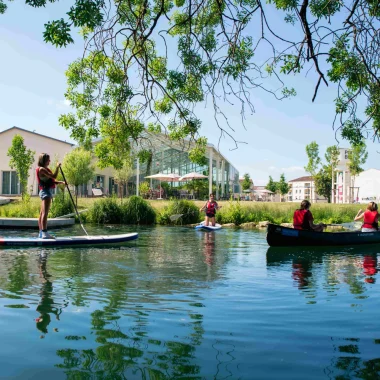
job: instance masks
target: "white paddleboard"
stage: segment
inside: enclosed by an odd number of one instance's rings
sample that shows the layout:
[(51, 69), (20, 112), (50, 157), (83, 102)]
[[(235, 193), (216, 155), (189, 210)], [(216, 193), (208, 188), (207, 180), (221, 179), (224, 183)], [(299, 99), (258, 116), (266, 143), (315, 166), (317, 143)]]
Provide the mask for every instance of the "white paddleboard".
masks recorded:
[(211, 222), (208, 226), (206, 226), (204, 221), (199, 224), (200, 225), (195, 226), (195, 229), (199, 229), (203, 230), (212, 231), (221, 229), (222, 227), (221, 225), (216, 223), (215, 226), (212, 226)]

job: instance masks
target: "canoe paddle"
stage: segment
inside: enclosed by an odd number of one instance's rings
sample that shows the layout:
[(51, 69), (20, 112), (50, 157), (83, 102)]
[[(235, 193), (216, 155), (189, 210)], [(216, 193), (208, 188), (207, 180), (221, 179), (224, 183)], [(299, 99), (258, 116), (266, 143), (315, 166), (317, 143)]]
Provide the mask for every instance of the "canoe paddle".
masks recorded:
[(70, 190), (68, 186), (68, 184), (65, 178), (65, 176), (61, 167), (60, 165), (60, 170), (65, 183), (69, 194), (75, 210), (79, 221), (82, 228), (87, 236), (89, 236), (81, 221), (80, 216), (73, 198), (71, 194)]

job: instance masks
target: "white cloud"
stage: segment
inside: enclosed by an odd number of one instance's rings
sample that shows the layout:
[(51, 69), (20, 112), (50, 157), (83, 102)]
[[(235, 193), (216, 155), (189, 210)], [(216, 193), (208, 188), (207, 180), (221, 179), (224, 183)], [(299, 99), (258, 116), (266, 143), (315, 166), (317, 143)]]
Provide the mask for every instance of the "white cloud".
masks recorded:
[(47, 101), (46, 101), (48, 105), (54, 107), (58, 110), (61, 110), (66, 109), (70, 107), (70, 103), (69, 100), (65, 99), (57, 101), (58, 100), (51, 99), (47, 99)]

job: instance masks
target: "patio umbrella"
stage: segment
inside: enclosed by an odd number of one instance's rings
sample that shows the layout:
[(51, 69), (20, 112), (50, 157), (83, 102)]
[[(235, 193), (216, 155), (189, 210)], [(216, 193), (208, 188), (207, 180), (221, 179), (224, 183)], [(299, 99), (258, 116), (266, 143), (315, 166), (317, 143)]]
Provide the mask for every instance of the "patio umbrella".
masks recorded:
[(196, 172), (193, 172), (186, 174), (178, 179), (180, 180), (178, 181), (185, 181), (197, 179), (202, 179), (207, 178), (209, 177), (202, 174)]
[(152, 175), (144, 177), (146, 178), (160, 180), (160, 198), (158, 199), (162, 199), (161, 196), (161, 181), (178, 181), (180, 176), (174, 173), (159, 173)]

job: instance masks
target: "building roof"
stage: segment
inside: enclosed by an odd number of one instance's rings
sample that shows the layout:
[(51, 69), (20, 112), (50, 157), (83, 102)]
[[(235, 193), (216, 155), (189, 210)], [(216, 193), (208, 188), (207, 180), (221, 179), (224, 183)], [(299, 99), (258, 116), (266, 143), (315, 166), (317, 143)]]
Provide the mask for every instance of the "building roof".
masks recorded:
[(67, 144), (71, 146), (74, 146), (75, 144), (67, 142), (68, 141), (61, 140), (51, 137), (31, 131), (15, 126), (12, 127), (7, 129), (0, 131), (0, 134), (4, 133), (13, 129), (15, 129), (19, 130), (40, 136), (53, 140)]
[(313, 177), (311, 176), (302, 176), (304, 177), (300, 177), (289, 181), (290, 182), (298, 182), (313, 181)]

